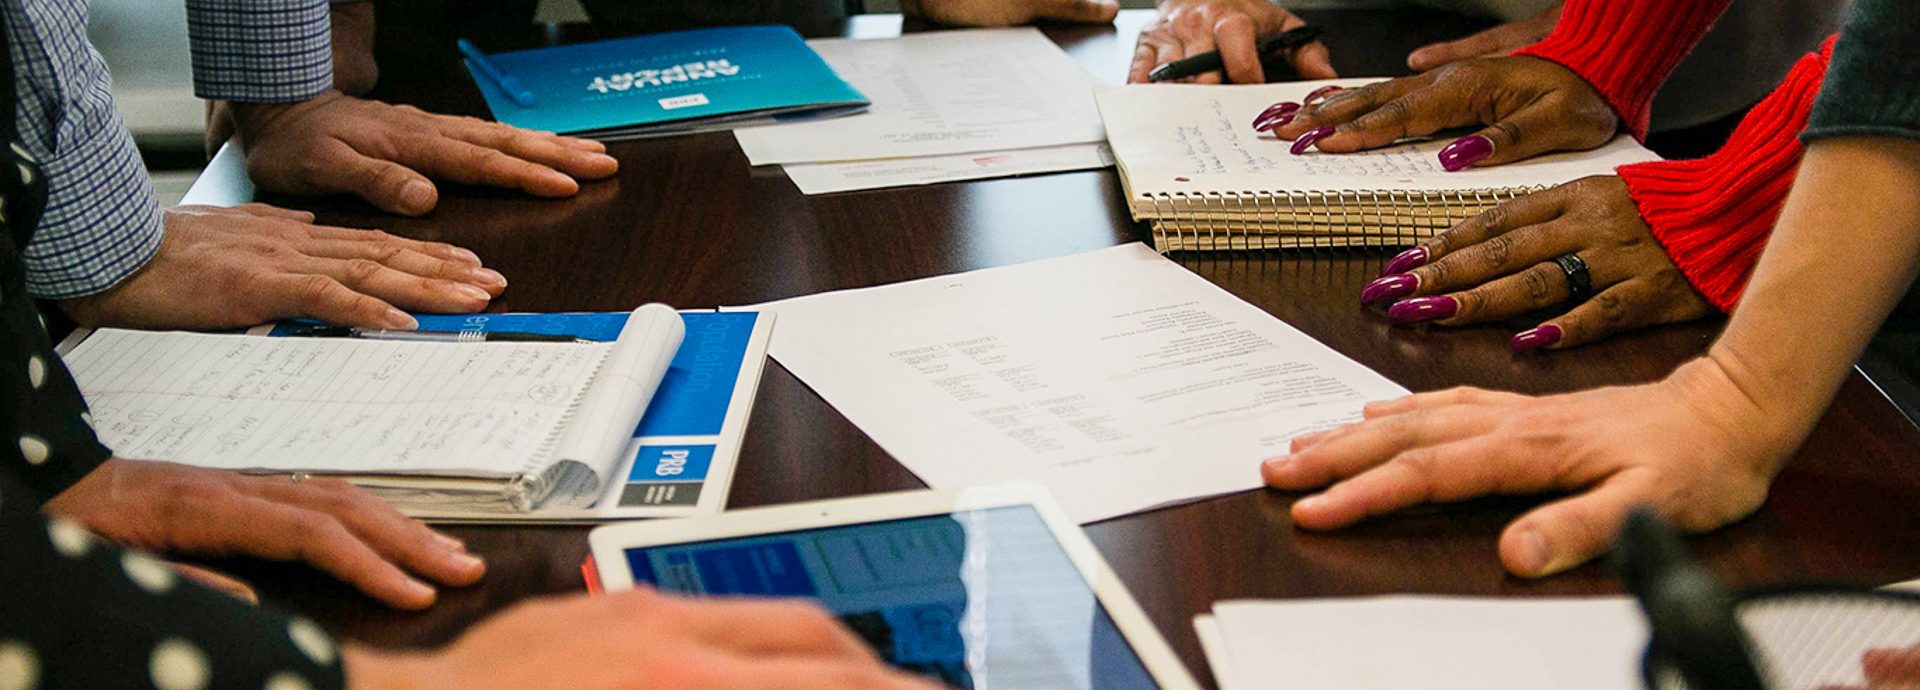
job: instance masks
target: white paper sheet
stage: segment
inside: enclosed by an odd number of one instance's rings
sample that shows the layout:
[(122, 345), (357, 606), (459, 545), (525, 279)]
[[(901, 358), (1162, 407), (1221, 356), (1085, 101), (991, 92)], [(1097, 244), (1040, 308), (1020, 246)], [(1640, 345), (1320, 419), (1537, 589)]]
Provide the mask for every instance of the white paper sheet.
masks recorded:
[(779, 314), (770, 354), (935, 489), (1030, 480), (1048, 486), (1070, 514), (1082, 523), (1260, 485), (1258, 462), (1283, 451), (1292, 436), (1356, 419), (1363, 402), (1403, 395), (1405, 390), (1137, 243), (1073, 256), (878, 287), (803, 297), (756, 307)]
[(1595, 150), (1554, 154), (1512, 164), (1447, 172), (1440, 168), (1436, 154), (1452, 140), (1448, 138), (1421, 140), (1364, 152), (1334, 154), (1312, 150), (1298, 157), (1287, 152), (1291, 143), (1251, 128), (1252, 117), (1277, 101), (1300, 101), (1309, 92), (1324, 85), (1362, 86), (1376, 79), (1346, 79), (1237, 86), (1206, 86), (1159, 84), (1096, 87), (1097, 99), (1115, 157), (1127, 176), (1130, 190), (1136, 195), (1220, 192), (1224, 191), (1447, 190), (1498, 189), (1560, 184), (1594, 174), (1609, 174), (1620, 165), (1659, 159), (1625, 134)]
[(1024, 27), (918, 33), (890, 39), (820, 39), (807, 42), (843, 77), (873, 101), (867, 113), (822, 121), (737, 129), (734, 134), (753, 165), (830, 162), (945, 155), (1101, 142), (1106, 138), (1093, 104), (1091, 79), (1079, 65), (1034, 28)]
[(1492, 599), (1429, 597), (1383, 597), (1379, 598), (1291, 601), (1232, 601), (1215, 604), (1212, 615), (1219, 653), (1210, 648), (1208, 656), (1221, 690), (1541, 690), (1642, 690), (1638, 665), (1647, 640), (1647, 627), (1634, 601), (1624, 597), (1572, 599)]
[(559, 431), (611, 349), (609, 344), (537, 343), (442, 344), (325, 338), (284, 338), (100, 329), (64, 358), (88, 401), (101, 439), (124, 457), (182, 462), (224, 469), (249, 470), (513, 477), (535, 470), (552, 457)]
[(803, 193), (810, 195), (1057, 172), (1102, 168), (1114, 164), (1105, 144), (1074, 144), (1065, 146), (843, 163), (789, 164), (782, 167)]

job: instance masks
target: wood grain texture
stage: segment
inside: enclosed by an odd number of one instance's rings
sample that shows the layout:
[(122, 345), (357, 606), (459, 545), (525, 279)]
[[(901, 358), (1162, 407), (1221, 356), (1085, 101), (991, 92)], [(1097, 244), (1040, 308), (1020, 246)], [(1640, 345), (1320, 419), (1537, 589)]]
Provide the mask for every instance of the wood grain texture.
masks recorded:
[[(446, 188), (440, 210), (421, 219), (395, 219), (346, 200), (270, 200), (320, 211), (324, 221), (467, 245), (512, 281), (495, 310), (624, 310), (650, 300), (691, 308), (737, 305), (1064, 255), (1144, 238), (1144, 229), (1127, 219), (1112, 170), (814, 197), (802, 196), (775, 168), (751, 169), (729, 135), (715, 134), (615, 144), (623, 169), (615, 180), (589, 184), (576, 200), (542, 201), (490, 190)], [(1334, 533), (1296, 531), (1286, 516), (1293, 494), (1255, 491), (1091, 525), (1090, 535), (1197, 676), (1208, 677), (1189, 620), (1221, 598), (1330, 596), (1397, 592), (1520, 595), (1617, 592), (1617, 582), (1594, 564), (1539, 582), (1505, 576), (1495, 558), (1495, 540), (1503, 524), (1541, 498), (1493, 499), (1411, 511)], [(1812, 578), (1880, 584), (1920, 576), (1920, 435), (1857, 374), (1754, 518), (1693, 541), (1695, 552), (1719, 575), (1740, 586)], [(1716, 321), (1658, 329), (1563, 353), (1516, 357), (1505, 346), (1514, 325), (1456, 329), (1390, 328), (1382, 316), (1357, 305), (1358, 290), (1382, 265), (1377, 252), (1205, 257), (1185, 261), (1194, 271), (1415, 391), (1467, 385), (1540, 393), (1652, 380), (1704, 349), (1721, 325)], [(387, 612), (309, 570), (252, 563), (230, 564), (259, 583), (271, 602), (304, 611), (351, 637), (378, 645), (419, 646), (442, 643), (488, 613), (535, 594), (579, 591), (585, 529), (464, 528), (452, 530), (492, 564), (484, 583), (445, 594), (439, 607), (420, 615)], [(784, 369), (769, 365), (750, 425), (730, 505), (745, 507), (920, 487), (921, 483)], [(1478, 28), (1474, 23), (1429, 12), (1310, 12), (1309, 20), (1327, 26), (1336, 63), (1347, 74), (1394, 74), (1411, 47)], [(435, 36), (432, 27), (388, 27), (381, 38), (385, 97), (448, 112), (483, 113), (470, 81), (454, 66), (452, 36)], [(1129, 12), (1115, 28), (1049, 27), (1046, 32), (1103, 80), (1122, 77), (1141, 15)], [(576, 28), (543, 32), (502, 30), (490, 49), (596, 33)]]

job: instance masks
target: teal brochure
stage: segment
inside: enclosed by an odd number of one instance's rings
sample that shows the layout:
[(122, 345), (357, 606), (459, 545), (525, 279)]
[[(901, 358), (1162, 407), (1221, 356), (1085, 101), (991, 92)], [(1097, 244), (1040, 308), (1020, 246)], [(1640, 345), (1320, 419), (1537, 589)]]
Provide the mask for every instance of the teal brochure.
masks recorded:
[(869, 100), (845, 81), (788, 26), (744, 26), (665, 33), (488, 55), (489, 61), (532, 93), (533, 105), (524, 108), (469, 61), (463, 61), (497, 120), (517, 127), (603, 139), (616, 139), (717, 130), (747, 124), (847, 114), (866, 108)]

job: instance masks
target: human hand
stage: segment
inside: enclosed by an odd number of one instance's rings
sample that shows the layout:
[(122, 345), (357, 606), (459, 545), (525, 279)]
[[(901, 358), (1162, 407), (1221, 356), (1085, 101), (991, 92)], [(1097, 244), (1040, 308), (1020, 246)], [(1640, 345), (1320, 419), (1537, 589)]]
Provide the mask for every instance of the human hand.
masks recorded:
[(1441, 166), (1448, 171), (1508, 163), (1553, 151), (1590, 149), (1607, 143), (1619, 129), (1620, 120), (1602, 96), (1576, 73), (1551, 61), (1523, 56), (1465, 60), (1423, 74), (1376, 83), (1358, 89), (1340, 90), (1320, 102), (1274, 104), (1256, 118), (1254, 127), (1294, 142), (1290, 150), (1297, 155), (1312, 147), (1335, 154), (1384, 147), (1402, 139), (1427, 136), (1446, 129), (1476, 126), (1483, 128), (1446, 146), (1438, 155)]
[(1551, 7), (1531, 18), (1507, 23), (1452, 41), (1432, 43), (1417, 49), (1408, 55), (1408, 66), (1415, 71), (1426, 71), (1454, 62), (1477, 57), (1492, 57), (1508, 55), (1514, 51), (1541, 41), (1551, 33), (1561, 14), (1563, 3), (1554, 3)]
[(479, 581), (485, 566), (455, 539), (440, 535), (357, 487), (336, 479), (312, 478), (294, 484), (283, 478), (252, 477), (232, 472), (167, 463), (113, 458), (44, 505), (49, 514), (76, 522), (102, 537), (125, 546), (165, 554), (221, 557), (243, 556), (286, 561), (302, 561), (331, 574), (394, 608), (414, 610), (430, 607), (437, 596), (433, 586), (415, 576), (447, 586), (465, 586)]
[(1593, 176), (1504, 203), (1402, 253), (1388, 263), (1385, 273), (1362, 289), (1363, 304), (1393, 303), (1387, 313), (1396, 323), (1431, 322), (1448, 326), (1495, 321), (1565, 304), (1571, 295), (1567, 274), (1553, 259), (1573, 253), (1587, 264), (1592, 283), (1591, 299), (1512, 338), (1513, 349), (1562, 348), (1588, 343), (1608, 335), (1654, 325), (1691, 321), (1714, 313), (1715, 309), (1689, 282), (1654, 238), (1620, 177)]
[[(1128, 83), (1146, 83), (1150, 72), (1159, 65), (1217, 50), (1221, 53), (1226, 80), (1235, 83), (1264, 83), (1266, 78), (1256, 43), (1259, 37), (1306, 25), (1298, 17), (1266, 0), (1163, 0), (1159, 5), (1159, 14), (1140, 31), (1129, 72)], [(1326, 47), (1317, 41), (1288, 52), (1288, 58), (1297, 72), (1306, 79), (1336, 78)], [(1216, 84), (1223, 82), (1221, 73), (1207, 73), (1194, 78), (1195, 83)]]
[(1118, 14), (1120, 6), (1112, 0), (902, 0), (902, 13), (953, 26), (994, 27), (1026, 24), (1038, 21), (1059, 21), (1083, 23), (1111, 23)]
[(1334, 529), (1418, 504), (1455, 502), (1489, 495), (1572, 493), (1528, 512), (1509, 524), (1499, 539), (1499, 557), (1509, 573), (1535, 578), (1564, 571), (1605, 552), (1633, 506), (1647, 504), (1671, 524), (1689, 532), (1708, 531), (1745, 517), (1762, 505), (1771, 481), (1811, 424), (1783, 424), (1768, 417), (1714, 359), (1705, 358), (1686, 364), (1660, 383), (1540, 397), (1462, 387), (1367, 404), (1362, 423), (1293, 439), (1289, 455), (1268, 460), (1261, 469), (1267, 486), (1285, 490), (1325, 489), (1292, 504), (1294, 524), (1312, 530)]
[[(378, 82), (379, 72), (373, 49), (376, 29), (375, 3), (371, 0), (358, 0), (350, 2), (335, 2), (329, 5), (333, 70), (333, 88), (349, 96), (361, 96), (371, 91)], [(207, 102), (203, 144), (208, 157), (213, 155), (235, 134), (234, 104), (223, 100), (212, 100)]]
[(379, 71), (373, 49), (377, 22), (373, 0), (358, 0), (353, 2), (335, 2), (329, 5), (332, 46), (334, 88), (347, 95), (358, 96), (371, 91), (378, 81)]
[(345, 326), (412, 329), (416, 321), (400, 309), (462, 313), (478, 311), (507, 286), (504, 276), (482, 267), (476, 255), (452, 245), (399, 238), (383, 232), (313, 225), (313, 214), (260, 204), (232, 207), (182, 206), (166, 211), (166, 233), (159, 251), (143, 268), (103, 293), (61, 301), (62, 308), (80, 325), (208, 330), (249, 326), (283, 318), (310, 317)]
[(415, 108), (356, 98), (332, 91), (303, 102), (275, 104), (233, 104), (232, 110), (251, 179), (263, 189), (292, 194), (315, 195), (351, 192), (387, 212), (421, 216), (437, 206), (438, 192), (428, 175), (464, 184), (517, 188), (540, 197), (567, 197), (579, 192), (578, 179), (601, 179), (615, 174), (618, 165), (599, 142), (522, 129), (472, 118), (430, 114)]
[(427, 687), (534, 690), (687, 690), (725, 688), (761, 690), (852, 688), (867, 690), (936, 690), (939, 686), (884, 666), (867, 646), (816, 605), (792, 600), (690, 599), (642, 589), (599, 597), (573, 596), (527, 601), (477, 625), (450, 646), (428, 653), (392, 654), (349, 645), (343, 657), (349, 686), (357, 690)]
[(1861, 686), (1851, 686), (1828, 688), (1823, 690), (1920, 690), (1920, 645), (1903, 649), (1891, 648), (1870, 650), (1862, 656), (1862, 669), (1866, 684)]

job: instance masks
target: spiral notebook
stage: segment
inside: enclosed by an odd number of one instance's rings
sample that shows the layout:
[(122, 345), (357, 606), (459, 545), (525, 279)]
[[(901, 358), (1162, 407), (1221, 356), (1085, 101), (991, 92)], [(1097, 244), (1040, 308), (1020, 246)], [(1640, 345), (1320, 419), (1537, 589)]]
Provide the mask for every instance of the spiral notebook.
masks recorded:
[(1361, 86), (1377, 79), (1350, 79), (1239, 86), (1139, 85), (1098, 87), (1096, 97), (1133, 217), (1151, 223), (1155, 247), (1163, 252), (1311, 247), (1396, 246), (1415, 243), (1511, 198), (1590, 175), (1609, 174), (1619, 165), (1659, 159), (1626, 135), (1594, 150), (1549, 155), (1514, 164), (1452, 172), (1441, 170), (1436, 155), (1453, 137), (1409, 141), (1384, 149), (1343, 155), (1312, 151), (1300, 156), (1290, 155), (1288, 142), (1250, 128), (1252, 117), (1277, 101), (1301, 101), (1310, 92), (1325, 85)]
[(399, 342), (345, 338), (291, 338), (99, 329), (64, 355), (91, 408), (92, 422), (102, 440), (120, 456), (250, 472), (331, 474), (354, 482), (418, 518), (450, 513), (524, 514), (542, 508), (587, 506), (610, 480), (685, 334), (680, 316), (661, 304), (635, 310), (613, 343), (494, 342), (480, 343)]

